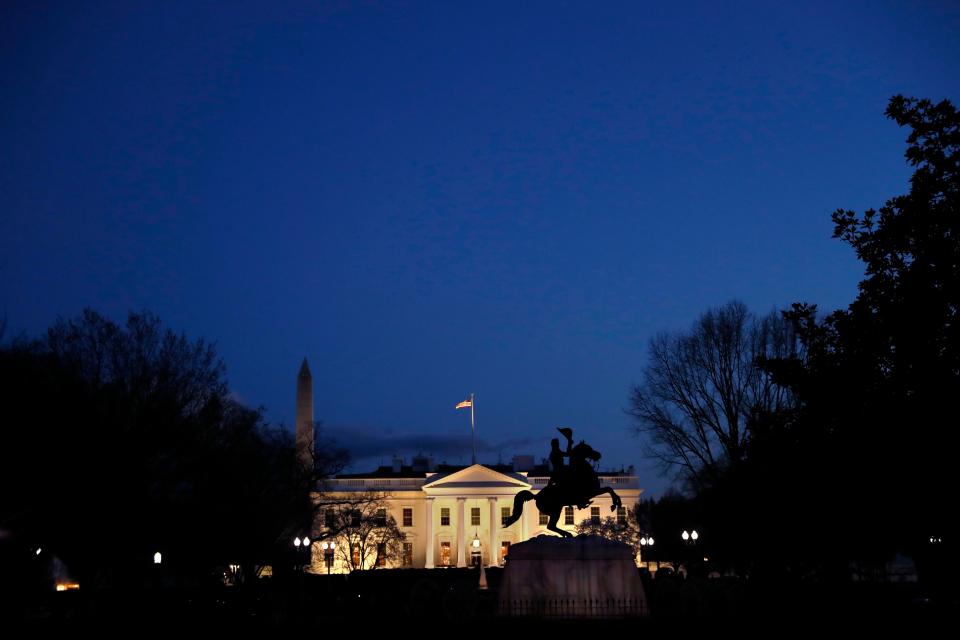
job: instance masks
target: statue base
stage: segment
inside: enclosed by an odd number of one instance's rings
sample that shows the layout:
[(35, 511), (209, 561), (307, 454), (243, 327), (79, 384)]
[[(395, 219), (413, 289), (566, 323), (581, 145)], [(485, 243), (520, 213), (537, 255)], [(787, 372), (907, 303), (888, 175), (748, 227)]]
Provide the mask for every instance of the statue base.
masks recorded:
[(598, 618), (643, 617), (648, 615), (647, 603), (632, 549), (627, 545), (597, 536), (584, 536), (569, 538), (543, 535), (510, 547), (498, 597), (498, 615), (567, 618)]

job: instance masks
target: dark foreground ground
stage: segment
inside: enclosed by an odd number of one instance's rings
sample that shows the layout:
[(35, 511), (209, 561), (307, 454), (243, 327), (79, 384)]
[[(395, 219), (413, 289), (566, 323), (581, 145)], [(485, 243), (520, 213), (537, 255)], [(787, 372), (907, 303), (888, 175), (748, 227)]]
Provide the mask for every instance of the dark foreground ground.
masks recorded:
[(495, 569), (488, 572), (489, 589), (478, 589), (478, 572), (468, 569), (423, 571), (376, 571), (348, 576), (291, 575), (285, 579), (261, 580), (242, 586), (148, 586), (36, 594), (8, 593), (3, 596), (4, 621), (19, 628), (52, 631), (184, 632), (191, 629), (243, 633), (289, 631), (316, 633), (349, 628), (360, 634), (385, 632), (402, 637), (432, 635), (440, 628), (460, 628), (503, 636), (530, 631), (534, 636), (602, 632), (644, 633), (655, 637), (699, 630), (754, 631), (775, 636), (801, 628), (824, 629), (824, 624), (893, 635), (911, 635), (956, 626), (960, 609), (954, 597), (927, 594), (915, 584), (858, 583), (826, 584), (762, 584), (733, 579), (683, 579), (673, 576), (657, 580), (644, 577), (649, 609), (645, 618), (610, 618), (602, 620), (570, 620), (554, 615), (555, 609), (522, 620), (497, 615), (497, 590), (500, 574)]

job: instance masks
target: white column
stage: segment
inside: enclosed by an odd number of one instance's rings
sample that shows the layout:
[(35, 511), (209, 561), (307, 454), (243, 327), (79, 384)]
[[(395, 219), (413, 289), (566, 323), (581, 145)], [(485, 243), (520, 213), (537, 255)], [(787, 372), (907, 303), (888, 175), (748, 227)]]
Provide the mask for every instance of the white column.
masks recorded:
[(457, 567), (466, 567), (465, 554), (465, 531), (466, 527), (465, 520), (465, 498), (460, 497), (456, 499), (458, 504), (457, 541)]
[(427, 497), (425, 501), (426, 547), (425, 568), (431, 569), (434, 568), (434, 536), (433, 532), (434, 516), (433, 509), (434, 497)]
[(525, 541), (529, 538), (529, 533), (528, 514), (530, 513), (531, 509), (526, 506), (530, 502), (522, 504), (521, 526), (521, 541)]
[(498, 566), (499, 562), (499, 548), (497, 547), (498, 531), (500, 528), (500, 520), (497, 513), (497, 498), (493, 497), (489, 497), (490, 527), (489, 556), (489, 566)]

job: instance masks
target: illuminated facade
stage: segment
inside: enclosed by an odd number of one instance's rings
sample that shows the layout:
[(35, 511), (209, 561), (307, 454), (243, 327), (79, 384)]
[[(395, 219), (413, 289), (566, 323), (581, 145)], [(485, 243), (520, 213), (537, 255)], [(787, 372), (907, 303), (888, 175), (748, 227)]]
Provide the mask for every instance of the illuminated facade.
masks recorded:
[[(515, 495), (524, 489), (536, 492), (545, 486), (548, 480), (545, 467), (538, 467), (530, 471), (513, 471), (509, 465), (474, 465), (449, 469), (442, 466), (439, 471), (415, 472), (409, 467), (384, 467), (373, 473), (345, 475), (325, 482), (324, 497), (330, 499), (346, 495), (368, 494), (382, 496), (389, 514), (393, 516), (406, 537), (404, 554), (388, 566), (426, 568), (447, 566), (462, 567), (478, 563), (488, 566), (500, 566), (511, 545), (541, 534), (555, 535), (546, 531), (546, 516), (541, 516), (533, 502), (527, 502), (522, 519), (508, 527), (501, 526), (511, 512)], [(632, 471), (601, 475), (601, 485), (613, 487), (625, 505), (617, 512), (611, 511), (612, 501), (609, 496), (598, 497), (584, 510), (567, 509), (561, 518), (559, 527), (573, 532), (577, 523), (589, 518), (626, 517), (629, 510), (639, 499), (641, 490)], [(314, 543), (312, 571), (326, 572), (322, 550)], [(346, 569), (338, 553), (332, 571), (337, 572)], [(322, 512), (316, 530), (323, 531)]]
[[(323, 499), (335, 499), (339, 496), (369, 495), (379, 498), (406, 536), (403, 553), (386, 566), (397, 567), (430, 568), (447, 566), (462, 567), (473, 565), (500, 566), (511, 545), (541, 534), (556, 535), (546, 531), (547, 517), (540, 514), (533, 501), (526, 503), (522, 518), (507, 528), (502, 525), (512, 511), (515, 496), (522, 490), (539, 491), (548, 483), (549, 471), (546, 465), (533, 466), (531, 456), (518, 456), (511, 465), (433, 466), (428, 459), (415, 459), (408, 467), (399, 460), (370, 474), (349, 474), (325, 481), (322, 489)], [(590, 506), (582, 510), (567, 507), (558, 526), (573, 533), (577, 523), (589, 518), (626, 517), (642, 493), (631, 467), (621, 472), (599, 472), (601, 485), (612, 487), (621, 497), (624, 506), (617, 512), (611, 511), (612, 499), (606, 495), (595, 498)], [(298, 433), (302, 431), (303, 413), (312, 412), (312, 388), (303, 381), (309, 374), (305, 361), (298, 379)], [(321, 574), (328, 571), (321, 544), (313, 543), (311, 571)], [(341, 553), (336, 553), (330, 571), (338, 573), (347, 569)], [(324, 514), (322, 509), (315, 524), (315, 533), (324, 531)], [(298, 440), (307, 441), (302, 435)]]

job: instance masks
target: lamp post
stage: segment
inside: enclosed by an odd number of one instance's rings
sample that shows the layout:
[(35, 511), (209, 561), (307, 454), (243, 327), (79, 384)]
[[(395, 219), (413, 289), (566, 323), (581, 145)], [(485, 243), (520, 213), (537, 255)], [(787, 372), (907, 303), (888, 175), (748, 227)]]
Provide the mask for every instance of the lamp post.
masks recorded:
[(683, 529), (681, 536), (684, 542), (690, 545), (695, 545), (699, 538), (699, 533), (694, 529), (689, 532)]
[(295, 562), (295, 569), (298, 573), (301, 569), (300, 560), (300, 549), (302, 542), (299, 536), (294, 539), (293, 543), (295, 550), (295, 556), (294, 554)]
[(298, 535), (293, 542), (295, 549), (297, 571), (302, 572), (304, 563), (301, 555), (301, 551), (307, 554), (307, 564), (310, 560), (310, 546), (311, 542), (308, 536), (305, 536), (301, 539)]
[[(653, 536), (645, 534), (641, 536), (640, 541), (639, 541), (642, 549), (641, 553), (641, 557), (645, 558), (646, 554), (646, 550), (649, 549), (652, 553), (652, 548), (655, 542)], [(650, 560), (644, 559), (646, 566), (647, 570), (649, 570), (649, 564)]]
[(332, 541), (328, 542), (324, 541), (321, 546), (323, 550), (325, 563), (329, 576), (330, 574), (334, 559), (334, 552), (336, 547), (336, 543)]
[[(696, 552), (694, 548), (701, 536), (695, 528), (690, 531), (682, 530), (681, 537), (683, 541), (688, 548), (686, 555), (686, 559), (688, 563), (695, 559), (696, 555)], [(687, 567), (687, 571), (689, 572), (689, 567)]]
[(475, 537), (471, 544), (472, 549), (471, 552), (471, 560), (474, 565), (478, 567), (482, 566), (482, 561), (480, 548), (481, 544), (477, 532), (475, 532)]

